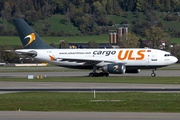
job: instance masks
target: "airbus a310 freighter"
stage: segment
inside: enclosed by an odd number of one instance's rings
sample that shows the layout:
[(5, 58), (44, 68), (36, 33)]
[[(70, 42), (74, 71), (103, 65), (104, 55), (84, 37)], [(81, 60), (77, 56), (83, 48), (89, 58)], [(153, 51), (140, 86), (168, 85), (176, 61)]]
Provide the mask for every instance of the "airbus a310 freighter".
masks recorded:
[[(58, 66), (80, 69), (93, 69), (93, 72), (89, 73), (89, 77), (96, 76), (94, 77), (101, 76), (109, 76), (109, 74), (114, 74), (135, 73), (139, 73), (141, 68), (142, 69), (152, 69), (152, 73), (151, 75), (152, 77), (156, 76), (155, 72), (154, 71), (158, 68), (167, 66), (173, 64), (177, 62), (177, 58), (173, 56), (168, 52), (156, 49), (142, 48), (137, 48), (103, 49), (60, 49), (54, 48), (45, 43), (31, 27), (22, 19), (15, 19), (13, 20), (24, 48), (24, 49), (15, 50), (14, 52), (18, 54), (22, 54), (32, 58), (40, 62), (44, 62)], [(102, 72), (98, 73), (95, 71), (98, 69), (102, 70)]]

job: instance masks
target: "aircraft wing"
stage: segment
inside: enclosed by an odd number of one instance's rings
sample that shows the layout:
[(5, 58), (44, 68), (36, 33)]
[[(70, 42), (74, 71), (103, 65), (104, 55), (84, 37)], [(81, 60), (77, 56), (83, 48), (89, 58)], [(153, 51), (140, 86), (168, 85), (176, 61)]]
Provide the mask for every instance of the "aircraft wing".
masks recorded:
[(80, 62), (85, 62), (91, 64), (97, 64), (101, 62), (114, 63), (118, 63), (125, 64), (127, 63), (119, 60), (118, 61), (112, 60), (106, 60), (99, 58), (59, 58), (57, 59), (61, 59), (61, 61), (77, 62), (82, 63)]

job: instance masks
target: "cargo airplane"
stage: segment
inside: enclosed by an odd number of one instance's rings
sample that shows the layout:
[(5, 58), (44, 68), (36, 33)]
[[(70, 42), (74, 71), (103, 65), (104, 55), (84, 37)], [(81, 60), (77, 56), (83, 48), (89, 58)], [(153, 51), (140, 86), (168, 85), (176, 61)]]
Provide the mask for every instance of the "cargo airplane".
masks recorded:
[[(67, 68), (86, 69), (91, 69), (94, 71), (90, 73), (89, 72), (89, 77), (105, 76), (109, 76), (109, 74), (114, 74), (135, 73), (139, 73), (141, 68), (142, 69), (152, 69), (152, 73), (151, 75), (152, 77), (156, 76), (155, 71), (158, 68), (167, 66), (173, 64), (177, 62), (177, 58), (173, 56), (168, 52), (156, 49), (142, 48), (131, 48), (109, 49), (57, 49), (52, 47), (45, 43), (31, 27), (22, 19), (14, 19), (13, 21), (15, 25), (20, 38), (23, 45), (24, 49), (15, 50), (14, 52), (18, 54), (22, 54), (32, 58), (40, 62), (44, 62), (58, 66), (67, 67)], [(98, 69), (102, 70), (102, 72), (96, 72), (97, 68)]]

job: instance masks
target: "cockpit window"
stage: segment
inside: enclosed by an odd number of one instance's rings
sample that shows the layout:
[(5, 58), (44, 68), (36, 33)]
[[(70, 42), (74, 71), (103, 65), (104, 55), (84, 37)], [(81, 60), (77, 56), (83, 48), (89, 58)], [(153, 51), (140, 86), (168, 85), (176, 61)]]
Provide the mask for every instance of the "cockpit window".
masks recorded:
[(172, 54), (166, 54), (163, 56), (167, 57), (168, 56), (172, 56)]

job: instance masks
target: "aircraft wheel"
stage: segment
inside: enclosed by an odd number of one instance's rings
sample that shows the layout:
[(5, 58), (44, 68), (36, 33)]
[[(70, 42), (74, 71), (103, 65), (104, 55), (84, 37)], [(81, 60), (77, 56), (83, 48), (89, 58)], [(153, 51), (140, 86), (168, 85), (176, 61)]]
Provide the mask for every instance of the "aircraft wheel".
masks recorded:
[(103, 71), (102, 73), (101, 71), (99, 74), (100, 77), (103, 77), (104, 75)]
[(104, 76), (107, 77), (109, 76), (109, 73), (104, 73)]
[(109, 75), (109, 73), (105, 72), (100, 72), (99, 75), (101, 77), (108, 77)]
[(97, 73), (95, 73), (94, 76), (97, 77), (100, 75)]
[(154, 73), (152, 73), (151, 76), (154, 77), (157, 75)]
[(93, 77), (93, 73), (89, 73), (89, 77)]
[(103, 77), (107, 77), (107, 75), (105, 74), (103, 74)]

